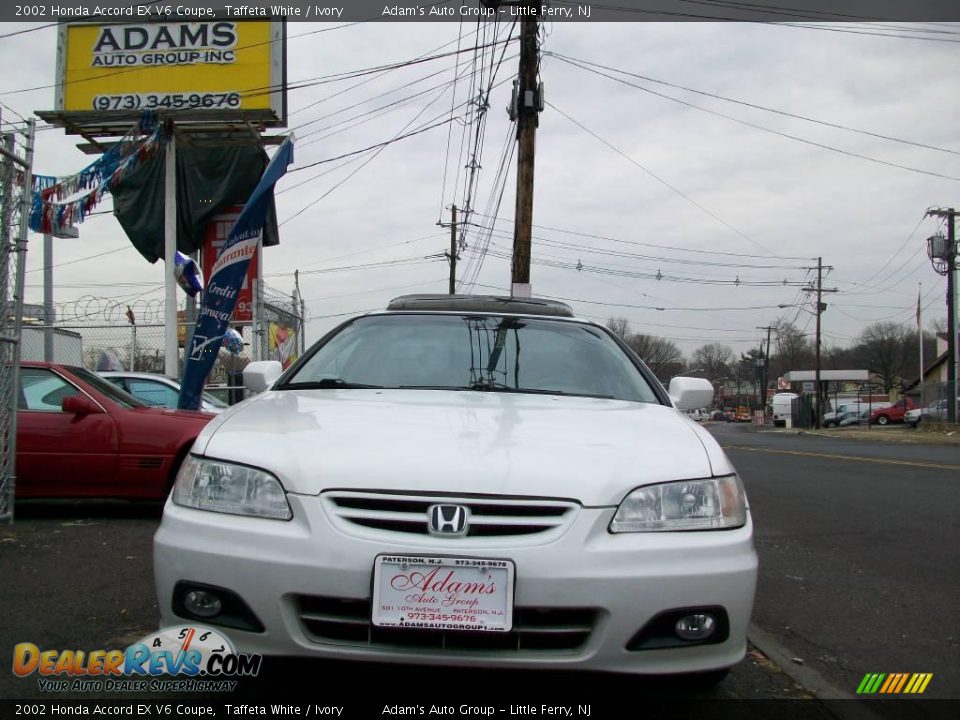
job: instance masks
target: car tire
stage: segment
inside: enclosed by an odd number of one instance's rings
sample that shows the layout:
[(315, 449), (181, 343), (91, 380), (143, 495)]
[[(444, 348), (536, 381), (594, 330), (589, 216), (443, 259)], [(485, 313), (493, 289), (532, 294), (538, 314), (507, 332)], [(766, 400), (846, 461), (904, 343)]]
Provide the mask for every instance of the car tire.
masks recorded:
[(889, 420), (887, 416), (885, 415), (879, 415), (876, 421), (879, 425), (883, 426), (888, 424)]

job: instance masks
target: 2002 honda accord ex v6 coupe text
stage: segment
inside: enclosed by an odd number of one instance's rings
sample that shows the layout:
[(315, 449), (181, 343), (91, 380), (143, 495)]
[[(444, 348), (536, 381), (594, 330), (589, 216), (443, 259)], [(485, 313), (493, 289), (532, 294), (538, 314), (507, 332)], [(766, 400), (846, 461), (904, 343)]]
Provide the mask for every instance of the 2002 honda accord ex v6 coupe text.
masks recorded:
[(155, 573), (162, 620), (168, 626), (188, 620), (225, 629), (240, 652), (448, 665), (577, 669), (654, 674), (699, 673), (699, 679), (718, 679), (744, 656), (757, 572), (751, 519), (741, 480), (712, 436), (677, 410), (710, 406), (714, 389), (706, 379), (674, 377), (668, 392), (625, 344), (602, 325), (575, 319), (568, 305), (539, 299), (423, 295), (397, 298), (386, 309), (351, 319), (329, 333), (282, 375), (279, 363), (252, 363), (245, 372), (246, 385), (258, 394), (209, 422), (182, 465), (155, 538)]

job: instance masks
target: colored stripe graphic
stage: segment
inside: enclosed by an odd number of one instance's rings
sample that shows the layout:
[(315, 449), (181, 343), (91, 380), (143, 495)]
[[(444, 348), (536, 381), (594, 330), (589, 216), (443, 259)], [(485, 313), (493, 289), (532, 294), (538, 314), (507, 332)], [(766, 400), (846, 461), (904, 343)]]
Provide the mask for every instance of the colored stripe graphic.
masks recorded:
[(856, 694), (922, 694), (933, 677), (933, 673), (866, 673), (857, 688)]

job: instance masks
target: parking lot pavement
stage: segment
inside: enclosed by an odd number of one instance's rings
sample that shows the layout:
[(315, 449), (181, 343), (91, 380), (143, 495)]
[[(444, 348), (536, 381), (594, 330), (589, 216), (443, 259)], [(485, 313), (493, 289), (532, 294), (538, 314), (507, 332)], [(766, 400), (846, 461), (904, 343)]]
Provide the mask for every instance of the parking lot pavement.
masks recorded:
[[(39, 693), (36, 677), (18, 678), (10, 670), (14, 644), (30, 641), (42, 649), (122, 649), (158, 628), (158, 612), (152, 577), (152, 538), (162, 512), (158, 504), (59, 502), (19, 503), (15, 525), (0, 526), (0, 605), (4, 613), (0, 642), (0, 689), (0, 697), (56, 699), (56, 695)], [(555, 691), (559, 687), (593, 696), (609, 692), (615, 698), (625, 691), (644, 696), (690, 698), (805, 699), (811, 696), (753, 646), (747, 656), (717, 688), (695, 690), (683, 681), (641, 680), (624, 676), (573, 675), (556, 672), (470, 672), (470, 682), (492, 688), (506, 686)], [(259, 679), (242, 681), (237, 691), (239, 697), (255, 697), (284, 687), (293, 692), (311, 686), (320, 675), (328, 687), (337, 687), (340, 676), (346, 686), (357, 676), (357, 664), (268, 660)], [(399, 689), (422, 685), (422, 671), (390, 665), (363, 665), (362, 676)], [(431, 683), (452, 687), (463, 685), (463, 672), (455, 669), (430, 669)], [(130, 695), (100, 693), (104, 696), (130, 699)], [(811, 717), (821, 717), (820, 711), (812, 708)]]
[(954, 446), (882, 443), (792, 434), (766, 433), (719, 425), (710, 429), (735, 464), (749, 496), (760, 569), (753, 621), (792, 657), (801, 658), (805, 669), (817, 672), (834, 687), (853, 694), (867, 672), (901, 672), (934, 673), (923, 700), (960, 698), (960, 641), (952, 628), (938, 620), (956, 611), (960, 531), (955, 508), (960, 489), (960, 448)]

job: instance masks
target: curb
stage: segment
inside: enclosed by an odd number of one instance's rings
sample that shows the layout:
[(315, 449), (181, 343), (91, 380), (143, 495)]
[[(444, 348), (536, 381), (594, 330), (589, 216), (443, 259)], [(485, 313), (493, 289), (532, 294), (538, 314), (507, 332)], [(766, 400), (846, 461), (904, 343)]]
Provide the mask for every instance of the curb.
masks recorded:
[[(793, 661), (794, 655), (768, 632), (751, 623), (748, 629), (748, 640), (779, 667), (788, 677), (808, 691), (819, 701), (854, 700), (860, 699), (853, 692), (837, 687), (816, 670), (806, 665), (800, 665)], [(856, 702), (839, 703), (831, 702), (828, 707), (831, 713), (844, 720), (881, 720), (879, 715), (862, 703)]]

